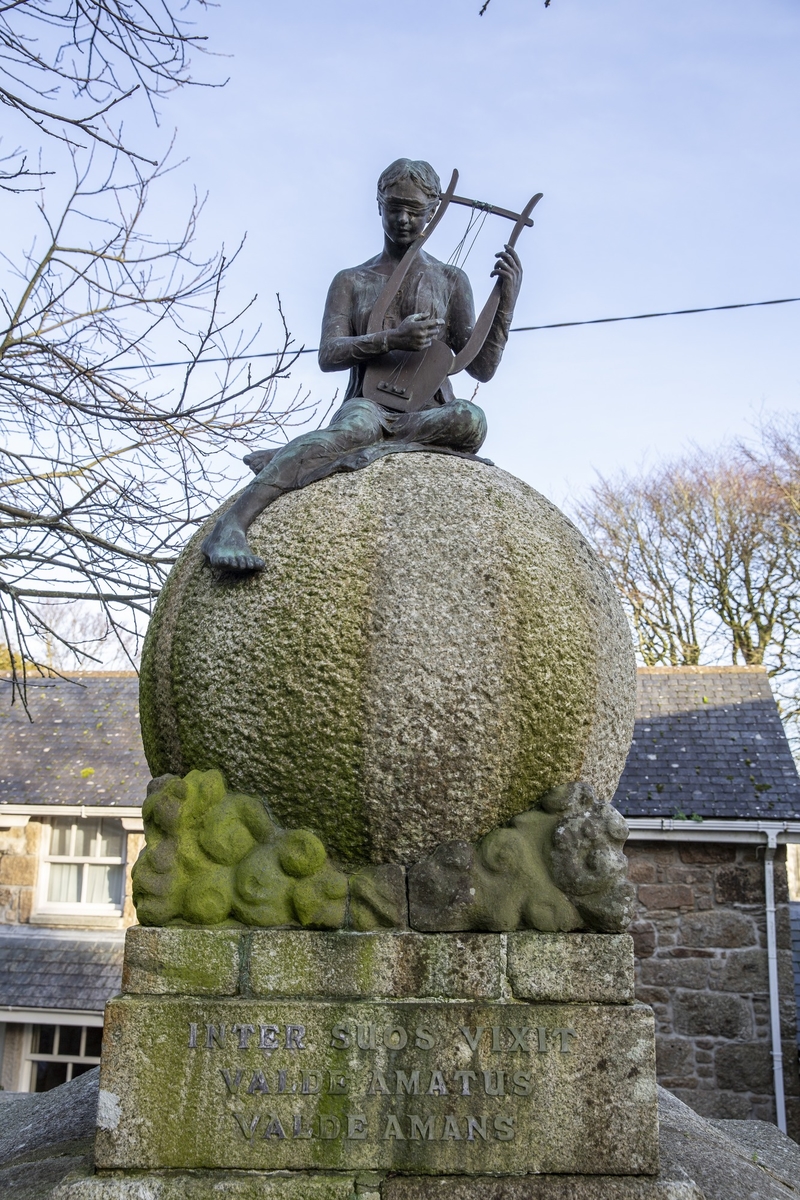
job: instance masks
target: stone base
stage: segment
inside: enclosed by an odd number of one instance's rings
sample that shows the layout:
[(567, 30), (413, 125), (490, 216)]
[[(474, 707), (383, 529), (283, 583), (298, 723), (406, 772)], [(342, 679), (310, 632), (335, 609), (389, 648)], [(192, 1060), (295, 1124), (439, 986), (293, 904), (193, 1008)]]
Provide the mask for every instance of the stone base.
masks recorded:
[(633, 1000), (632, 943), (628, 935), (351, 933), (133, 928), (127, 935), (123, 995), (111, 1001), (106, 1011), (95, 1153), (99, 1171), (163, 1171), (326, 1172), (413, 1176), (658, 1175), (658, 1139), (653, 1013)]
[(605, 1200), (702, 1200), (693, 1185), (658, 1179), (658, 1131), (652, 1011), (634, 1002), (632, 941), (627, 935), (537, 934), (318, 933), (290, 930), (134, 928), (128, 931), (122, 994), (106, 1010), (95, 1148), (97, 1175), (63, 1186), (63, 1200), (200, 1200), (223, 1195), (297, 1200), (472, 1200)]
[(274, 1173), (205, 1171), (189, 1173), (173, 1172), (94, 1176), (62, 1185), (53, 1193), (52, 1200), (395, 1200), (519, 1200), (704, 1200), (704, 1194), (693, 1183), (656, 1178), (613, 1176), (602, 1177), (542, 1175), (513, 1178), (481, 1177), (396, 1177), (380, 1181), (359, 1179), (350, 1175), (297, 1174), (293, 1177)]

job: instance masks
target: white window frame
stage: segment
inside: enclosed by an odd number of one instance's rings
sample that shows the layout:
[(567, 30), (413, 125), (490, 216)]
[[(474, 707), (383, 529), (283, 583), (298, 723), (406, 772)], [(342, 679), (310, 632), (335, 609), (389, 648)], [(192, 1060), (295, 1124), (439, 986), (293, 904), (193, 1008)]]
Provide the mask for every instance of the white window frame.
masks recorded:
[[(95, 815), (88, 817), (54, 814), (43, 823), (38, 890), (36, 909), (37, 914), (103, 916), (121, 917), (123, 911), (125, 896), (125, 880), (127, 860), (127, 831), (121, 828), (122, 844), (120, 857), (56, 856), (50, 854), (54, 820), (69, 819), (72, 827), (77, 827), (82, 820), (113, 820), (123, 824), (115, 814), (99, 817)], [(91, 904), (83, 902), (56, 902), (48, 899), (50, 868), (53, 863), (83, 864), (84, 873), (82, 883), (81, 894), (85, 895), (86, 871), (88, 866), (121, 866), (122, 885), (119, 901), (106, 904)], [(71, 836), (71, 845), (74, 845), (74, 831)]]
[(76, 1055), (45, 1054), (32, 1050), (35, 1027), (42, 1025), (54, 1025), (56, 1029), (56, 1038), (60, 1040), (60, 1025), (74, 1026), (72, 1021), (63, 1021), (49, 1013), (44, 1019), (33, 1024), (26, 1025), (23, 1058), (22, 1078), (23, 1090), (29, 1093), (34, 1093), (35, 1077), (35, 1064), (39, 1062), (67, 1063), (66, 1081), (70, 1082), (73, 1077), (73, 1064), (93, 1066), (99, 1065), (101, 1060), (99, 1056), (85, 1056), (87, 1028), (102, 1028), (102, 1024), (90, 1020), (81, 1026), (80, 1053)]

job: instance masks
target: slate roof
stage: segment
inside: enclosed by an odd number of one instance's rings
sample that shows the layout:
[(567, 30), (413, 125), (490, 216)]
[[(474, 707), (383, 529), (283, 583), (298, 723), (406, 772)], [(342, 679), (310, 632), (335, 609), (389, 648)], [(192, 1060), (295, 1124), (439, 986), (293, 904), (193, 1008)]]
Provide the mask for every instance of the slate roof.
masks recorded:
[(124, 937), (122, 933), (93, 932), (87, 936), (70, 931), (36, 930), (19, 926), (0, 926), (0, 1006), (31, 1008), (102, 1011), (107, 1000), (121, 990)]
[(28, 701), (32, 722), (19, 701), (12, 704), (10, 679), (0, 677), (0, 804), (109, 805), (141, 806), (150, 776), (141, 743), (138, 709), (138, 677), (132, 673), (83, 674), (70, 681), (54, 679), (33, 679), (28, 682)]
[(759, 667), (685, 667), (639, 669), (637, 715), (633, 742), (614, 802), (626, 817), (673, 817), (677, 816), (731, 819), (800, 819), (800, 781), (765, 670)]

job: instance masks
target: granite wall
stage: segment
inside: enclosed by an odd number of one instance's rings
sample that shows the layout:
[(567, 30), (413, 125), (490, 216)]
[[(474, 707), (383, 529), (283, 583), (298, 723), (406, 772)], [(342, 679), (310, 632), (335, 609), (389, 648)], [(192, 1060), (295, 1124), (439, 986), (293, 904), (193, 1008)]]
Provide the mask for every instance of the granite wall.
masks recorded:
[[(631, 931), (635, 939), (637, 997), (652, 1006), (656, 1015), (658, 1081), (704, 1117), (775, 1121), (769, 1006), (763, 847), (702, 843), (628, 842), (630, 877), (637, 888), (637, 912)], [(797, 1016), (793, 981), (785, 849), (779, 848), (775, 864), (780, 995), (787, 1117), (790, 1135), (800, 1141), (800, 1082), (798, 1078)]]

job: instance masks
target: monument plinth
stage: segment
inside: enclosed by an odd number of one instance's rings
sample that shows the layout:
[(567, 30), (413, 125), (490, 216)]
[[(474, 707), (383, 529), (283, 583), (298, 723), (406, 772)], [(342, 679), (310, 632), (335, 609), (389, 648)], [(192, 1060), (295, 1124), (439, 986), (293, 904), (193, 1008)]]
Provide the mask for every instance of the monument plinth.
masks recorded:
[(633, 1002), (631, 938), (627, 935), (344, 933), (133, 928), (127, 936), (124, 995), (110, 1003), (106, 1017), (97, 1164), (101, 1170), (217, 1170), (297, 1173), (298, 1198), (308, 1171), (438, 1176), (560, 1174), (655, 1175), (658, 1165), (652, 1011)]

